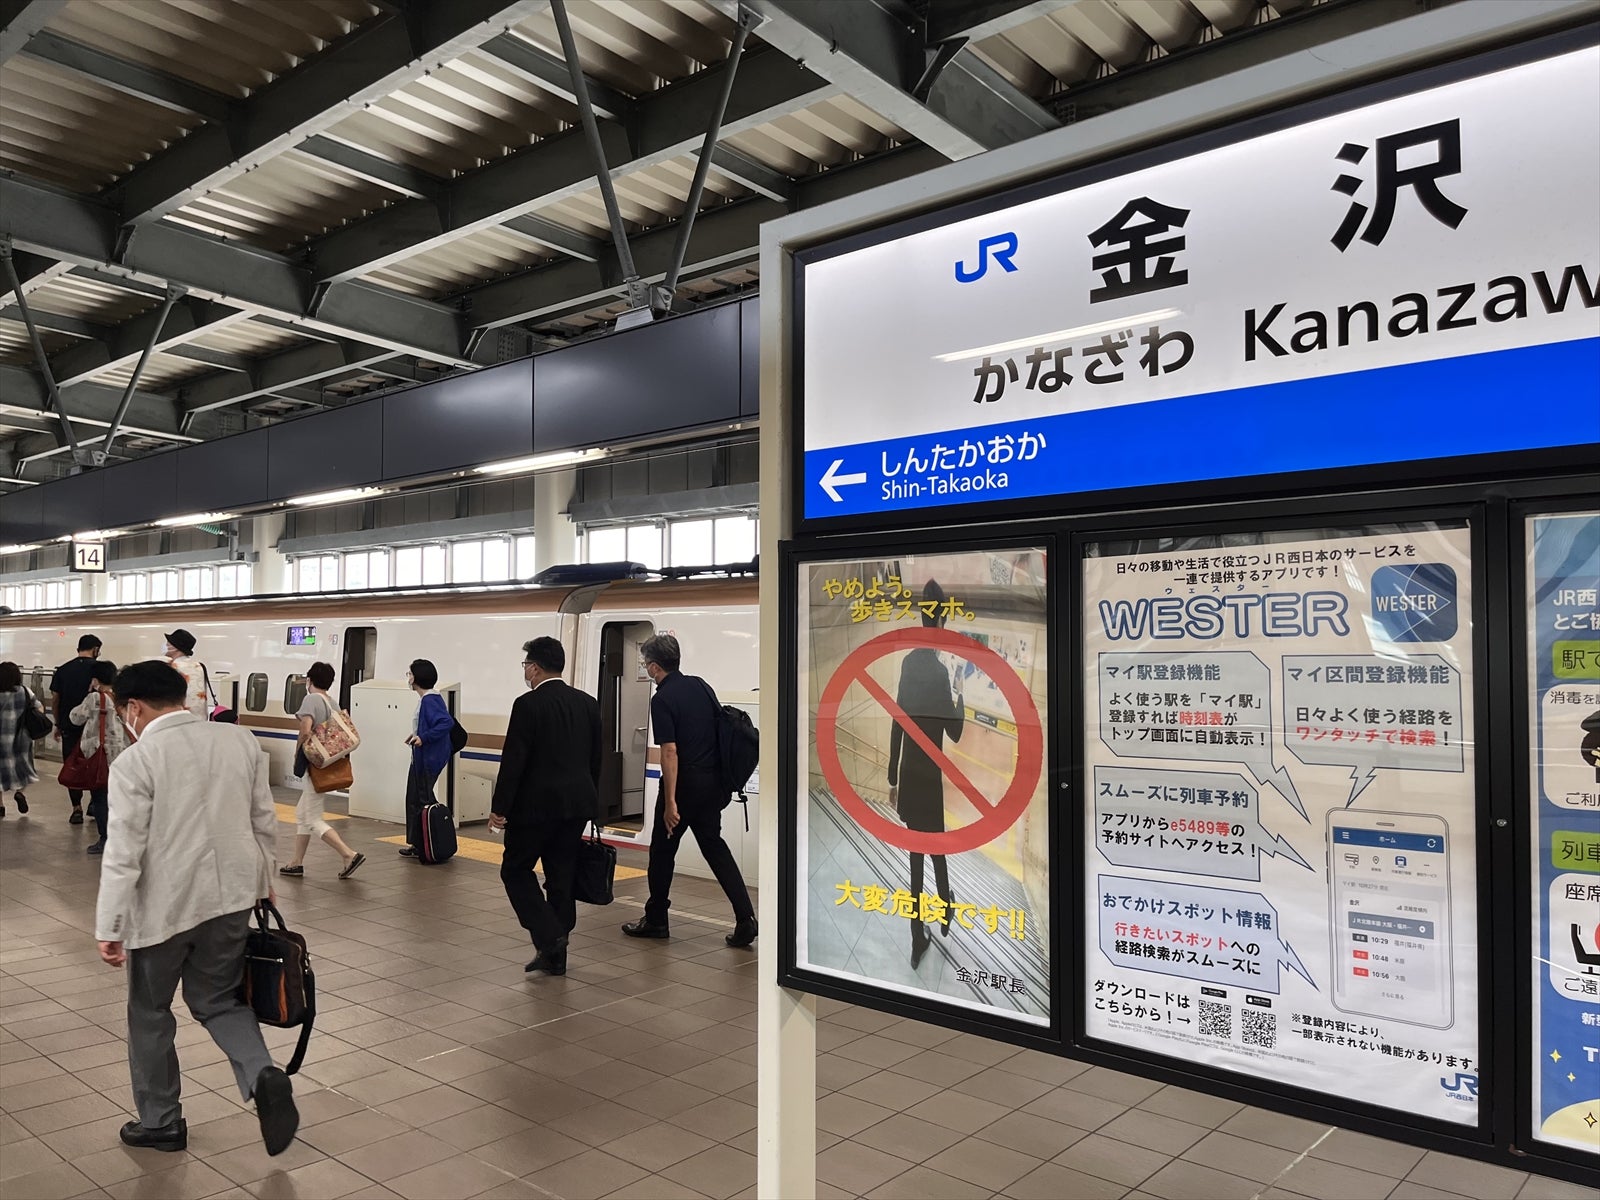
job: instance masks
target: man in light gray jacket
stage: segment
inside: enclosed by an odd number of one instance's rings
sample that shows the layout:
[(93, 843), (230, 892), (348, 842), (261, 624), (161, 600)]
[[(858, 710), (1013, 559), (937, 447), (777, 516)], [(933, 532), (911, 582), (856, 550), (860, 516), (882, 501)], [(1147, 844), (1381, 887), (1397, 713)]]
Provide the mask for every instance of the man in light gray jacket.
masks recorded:
[(187, 1127), (182, 1115), (172, 1000), (181, 979), (188, 1008), (230, 1060), (244, 1099), (254, 1097), (266, 1150), (276, 1156), (292, 1142), (299, 1121), (288, 1076), (270, 1059), (254, 1012), (234, 998), (242, 973), (251, 910), (260, 897), (274, 898), (270, 882), (275, 865), (276, 819), (265, 759), (250, 733), (233, 725), (204, 722), (185, 709), (186, 680), (168, 664), (152, 660), (121, 670), (112, 685), (117, 711), (138, 741), (114, 761), (109, 777), (110, 817), (98, 901), (96, 933), (103, 962), (129, 972), (129, 1062), (139, 1119), (123, 1126), (120, 1140), (131, 1146), (179, 1152), (187, 1147)]

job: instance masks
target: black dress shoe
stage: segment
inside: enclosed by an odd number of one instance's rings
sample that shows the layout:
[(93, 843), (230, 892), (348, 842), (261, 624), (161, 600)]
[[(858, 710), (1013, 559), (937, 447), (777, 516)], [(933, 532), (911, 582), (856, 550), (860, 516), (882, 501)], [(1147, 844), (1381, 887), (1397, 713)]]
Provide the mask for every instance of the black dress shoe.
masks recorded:
[(733, 931), (725, 937), (725, 942), (729, 947), (738, 948), (748, 947), (755, 941), (758, 935), (758, 927), (757, 920), (753, 917), (738, 920)]
[(287, 1075), (275, 1066), (268, 1066), (258, 1074), (253, 1091), (263, 1142), (269, 1156), (275, 1156), (283, 1152), (293, 1140), (299, 1124), (299, 1114), (293, 1099), (292, 1086)]
[(120, 1137), (124, 1144), (137, 1148), (149, 1148), (164, 1152), (180, 1152), (187, 1148), (187, 1125), (184, 1119), (180, 1118), (167, 1126), (156, 1128), (146, 1128), (137, 1121), (129, 1121), (121, 1128)]
[(69, 824), (74, 825), (82, 825), (84, 822), (84, 815), (81, 807), (73, 807), (69, 819)]
[(567, 969), (567, 962), (565, 953), (547, 955), (542, 952), (524, 967), (525, 973), (543, 972), (553, 976), (565, 976)]
[(670, 937), (669, 927), (665, 924), (654, 924), (643, 919), (625, 924), (621, 928), (625, 935), (636, 938), (659, 939), (666, 939)]
[(403, 857), (407, 857), (414, 858), (418, 856), (417, 851), (414, 847), (406, 846), (399, 849), (398, 854)]
[(28, 814), (30, 807), (28, 800), (23, 792), (19, 790), (15, 793), (14, 798), (18, 813), (24, 815)]

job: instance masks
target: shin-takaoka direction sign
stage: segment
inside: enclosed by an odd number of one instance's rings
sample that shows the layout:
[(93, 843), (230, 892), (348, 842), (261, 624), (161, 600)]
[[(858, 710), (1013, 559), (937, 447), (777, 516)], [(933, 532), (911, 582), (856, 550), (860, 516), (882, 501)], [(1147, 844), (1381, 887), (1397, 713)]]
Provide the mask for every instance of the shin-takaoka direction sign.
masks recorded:
[(1119, 174), (1067, 177), (974, 211), (918, 219), (861, 248), (823, 247), (801, 257), (804, 472), (802, 517), (812, 520), (1302, 471), (1600, 443), (1600, 405), (1593, 404), (1600, 372), (1600, 48), (1591, 47), (1314, 119)]

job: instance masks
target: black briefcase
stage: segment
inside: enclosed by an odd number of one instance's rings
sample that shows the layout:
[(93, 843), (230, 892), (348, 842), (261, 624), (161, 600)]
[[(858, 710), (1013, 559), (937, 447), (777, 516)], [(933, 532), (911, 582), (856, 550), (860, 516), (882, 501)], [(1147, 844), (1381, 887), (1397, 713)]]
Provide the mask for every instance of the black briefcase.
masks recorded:
[(614, 899), (614, 881), (618, 852), (601, 839), (597, 825), (591, 823), (591, 836), (580, 840), (573, 876), (573, 894), (575, 899), (591, 905), (609, 905)]
[[(305, 936), (287, 930), (280, 912), (269, 901), (263, 900), (255, 908), (256, 927), (248, 932), (242, 978), (236, 994), (238, 999), (253, 1010), (260, 1023), (281, 1028), (301, 1028), (300, 1039), (284, 1073), (294, 1075), (303, 1061), (316, 1015), (315, 982)], [(269, 927), (269, 916), (276, 921), (276, 929)]]

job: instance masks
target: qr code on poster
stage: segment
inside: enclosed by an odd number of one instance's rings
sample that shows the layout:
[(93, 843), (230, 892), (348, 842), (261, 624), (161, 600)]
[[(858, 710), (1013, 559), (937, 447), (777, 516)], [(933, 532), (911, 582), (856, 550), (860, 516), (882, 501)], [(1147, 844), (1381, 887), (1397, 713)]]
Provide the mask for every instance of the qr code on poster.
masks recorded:
[(1232, 1039), (1234, 1009), (1227, 1004), (1201, 999), (1199, 1005), (1200, 1034), (1203, 1036), (1227, 1039)]
[(1241, 1036), (1244, 1044), (1270, 1049), (1276, 1046), (1278, 1021), (1277, 1014), (1246, 1008), (1243, 1012), (1243, 1018)]

